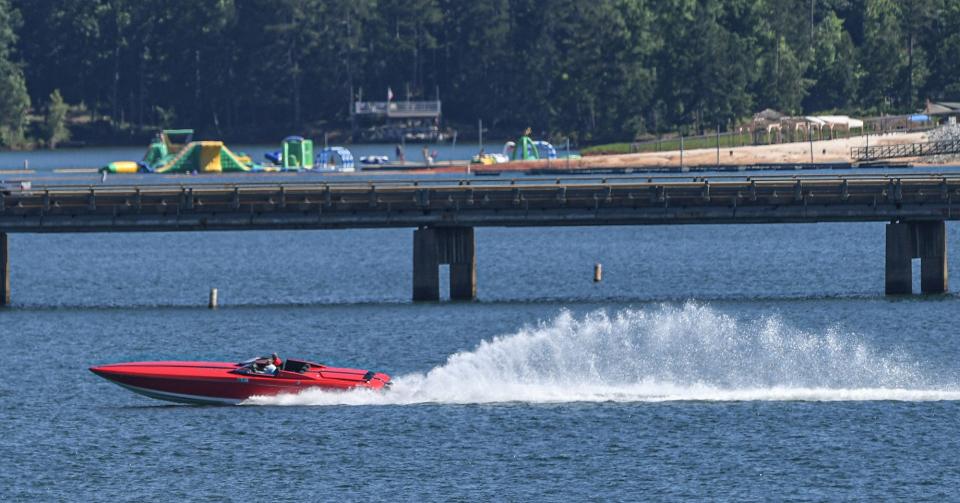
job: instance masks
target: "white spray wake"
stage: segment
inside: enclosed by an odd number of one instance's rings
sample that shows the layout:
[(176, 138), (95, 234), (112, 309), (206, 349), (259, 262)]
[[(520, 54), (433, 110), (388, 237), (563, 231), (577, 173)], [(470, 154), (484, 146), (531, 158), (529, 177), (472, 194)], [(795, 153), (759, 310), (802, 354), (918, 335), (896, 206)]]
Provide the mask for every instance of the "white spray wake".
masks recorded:
[(451, 355), (446, 363), (427, 372), (398, 376), (389, 392), (359, 390), (342, 393), (314, 390), (295, 395), (253, 398), (246, 403), (272, 405), (372, 405), (433, 403), (462, 404), (506, 402), (545, 403), (580, 402), (653, 402), (683, 400), (722, 401), (787, 400), (833, 401), (891, 400), (909, 401), (960, 400), (960, 385), (937, 385), (924, 376), (920, 365), (897, 355), (878, 355), (855, 336), (832, 330), (818, 336), (785, 326), (777, 316), (744, 323), (700, 304), (688, 303), (681, 307), (663, 306), (654, 310), (623, 310), (612, 316), (601, 310), (579, 319), (564, 311), (553, 321), (522, 329), (518, 333), (481, 342), (476, 349)]

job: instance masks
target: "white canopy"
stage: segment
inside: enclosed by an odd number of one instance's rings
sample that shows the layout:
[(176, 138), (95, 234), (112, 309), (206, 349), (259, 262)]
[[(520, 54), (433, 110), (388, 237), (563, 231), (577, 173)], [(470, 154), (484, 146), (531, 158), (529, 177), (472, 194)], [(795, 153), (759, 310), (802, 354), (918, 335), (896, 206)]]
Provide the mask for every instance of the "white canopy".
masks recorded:
[(811, 121), (822, 125), (845, 126), (849, 129), (858, 128), (862, 128), (864, 124), (862, 120), (852, 118), (848, 116), (836, 115), (825, 115), (823, 116), (819, 116), (807, 117), (807, 119), (816, 119), (816, 121)]

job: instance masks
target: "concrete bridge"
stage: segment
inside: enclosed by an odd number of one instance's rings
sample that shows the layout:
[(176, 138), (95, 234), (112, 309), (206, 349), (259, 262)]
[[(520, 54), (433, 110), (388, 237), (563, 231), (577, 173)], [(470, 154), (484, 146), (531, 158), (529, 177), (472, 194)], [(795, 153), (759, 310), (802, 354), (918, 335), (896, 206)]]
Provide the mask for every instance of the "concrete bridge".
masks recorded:
[(886, 222), (886, 293), (894, 294), (912, 293), (911, 258), (921, 258), (921, 290), (927, 294), (947, 291), (945, 221), (960, 217), (953, 207), (960, 199), (960, 175), (921, 174), (888, 176), (851, 174), (845, 175), (761, 176), (560, 178), (387, 180), (224, 184), (202, 179), (181, 184), (127, 185), (40, 185), (0, 188), (0, 304), (10, 304), (8, 235), (16, 233), (126, 232), (370, 228), (413, 227), (413, 300), (439, 299), (439, 264), (450, 264), (450, 294), (453, 299), (473, 299), (476, 295), (476, 248), (473, 229), (479, 226), (560, 226), (857, 222)]

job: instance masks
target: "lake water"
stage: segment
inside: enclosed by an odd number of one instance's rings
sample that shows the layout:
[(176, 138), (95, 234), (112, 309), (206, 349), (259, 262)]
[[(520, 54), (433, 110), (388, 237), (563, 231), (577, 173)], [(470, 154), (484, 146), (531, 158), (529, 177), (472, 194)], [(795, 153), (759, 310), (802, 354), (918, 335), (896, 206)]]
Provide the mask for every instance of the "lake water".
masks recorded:
[[(0, 349), (12, 371), (0, 384), (0, 443), (8, 456), (0, 475), (0, 501), (281, 500), (660, 500), (951, 500), (960, 481), (960, 354), (957, 295), (884, 297), (884, 224), (477, 229), (478, 301), (411, 304), (412, 230), (374, 230), (123, 234), (11, 235), (13, 307), (0, 310)], [(86, 371), (92, 365), (125, 361), (179, 359), (236, 361), (271, 352), (390, 373), (396, 382), (390, 393), (308, 393), (300, 396), (257, 400), (234, 408), (170, 405), (133, 394)], [(947, 224), (951, 291), (960, 291), (960, 226)], [(205, 308), (209, 287), (219, 287), (222, 308)], [(603, 263), (604, 281), (592, 283), (593, 264)]]

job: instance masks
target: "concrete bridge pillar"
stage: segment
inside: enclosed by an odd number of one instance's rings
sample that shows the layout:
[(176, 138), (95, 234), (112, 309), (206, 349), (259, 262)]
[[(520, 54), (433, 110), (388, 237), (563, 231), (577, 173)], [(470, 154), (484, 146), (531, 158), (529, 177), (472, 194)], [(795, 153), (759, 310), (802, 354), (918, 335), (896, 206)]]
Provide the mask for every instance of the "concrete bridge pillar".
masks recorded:
[(921, 260), (921, 293), (945, 293), (948, 289), (947, 249), (946, 244), (945, 221), (935, 221), (931, 222), (917, 222), (918, 248), (918, 255)]
[(948, 272), (946, 262), (946, 234), (944, 221), (922, 221), (913, 222), (889, 223), (886, 228), (886, 272), (885, 289), (887, 294), (912, 294), (912, 258), (921, 259), (921, 293), (943, 293), (947, 291)]
[(911, 262), (914, 250), (910, 223), (891, 223), (886, 225), (886, 255), (885, 278), (885, 293), (889, 295), (908, 294), (912, 293), (912, 267)]
[(0, 232), (0, 306), (5, 306), (10, 305), (11, 301), (10, 288), (8, 238), (7, 233)]
[(476, 298), (476, 262), (474, 230), (472, 227), (424, 227), (414, 231), (413, 276), (413, 301), (439, 301), (439, 265), (449, 263), (450, 295), (452, 300), (472, 300)]

